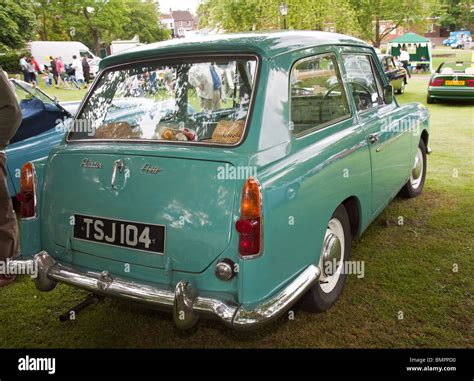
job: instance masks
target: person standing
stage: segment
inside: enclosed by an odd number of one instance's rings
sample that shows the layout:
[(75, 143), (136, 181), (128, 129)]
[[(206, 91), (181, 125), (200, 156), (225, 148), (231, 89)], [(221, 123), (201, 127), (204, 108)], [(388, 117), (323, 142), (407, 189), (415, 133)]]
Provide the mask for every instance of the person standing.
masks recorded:
[(408, 68), (408, 65), (410, 60), (410, 56), (408, 52), (407, 51), (406, 47), (402, 47), (401, 50), (400, 54), (399, 59), (402, 64), (402, 65), (407, 72), (409, 77), (410, 78), (411, 78), (411, 74)]
[[(6, 262), (8, 258), (14, 257), (18, 255), (18, 228), (15, 214), (9, 194), (7, 184), (6, 157), (5, 149), (9, 141), (15, 134), (19, 126), (22, 119), (22, 115), (15, 94), (5, 73), (0, 68), (0, 262)], [(15, 276), (11, 276), (4, 274), (0, 274), (0, 287), (6, 286), (15, 280)]]
[(85, 81), (86, 85), (89, 84), (90, 80), (90, 66), (88, 62), (86, 57), (83, 57), (82, 60), (82, 67)]
[(42, 72), (41, 68), (39, 64), (33, 55), (32, 57), (31, 55), (31, 61), (34, 65), (35, 69), (35, 80), (37, 84), (39, 83), (38, 74), (41, 74)]
[(61, 57), (57, 57), (56, 60), (56, 68), (58, 75), (58, 86), (60, 85), (62, 80), (62, 76), (65, 75), (65, 67)]
[(25, 82), (29, 82), (29, 78), (28, 65), (26, 57), (23, 56), (20, 60), (19, 62), (20, 68), (23, 74), (23, 77)]
[(73, 70), (74, 68), (75, 74), (76, 83), (79, 87), (82, 85), (86, 88), (87, 86), (85, 82), (85, 81), (82, 64), (81, 60), (78, 59), (76, 55), (73, 55), (73, 61), (71, 66)]
[(51, 69), (50, 70), (52, 74), (54, 81), (56, 89), (57, 88), (59, 84), (58, 79), (58, 74), (56, 66), (56, 60), (54, 57), (50, 56), (50, 65)]
[(218, 110), (220, 107), (222, 84), (221, 76), (218, 72), (219, 69), (213, 64), (204, 63), (193, 65), (189, 72), (189, 82), (196, 90), (196, 92), (200, 100), (200, 104), (202, 111), (209, 111)]
[(30, 57), (27, 61), (28, 65), (29, 80), (27, 81), (30, 83), (34, 86), (36, 86), (36, 77), (37, 75), (35, 66)]

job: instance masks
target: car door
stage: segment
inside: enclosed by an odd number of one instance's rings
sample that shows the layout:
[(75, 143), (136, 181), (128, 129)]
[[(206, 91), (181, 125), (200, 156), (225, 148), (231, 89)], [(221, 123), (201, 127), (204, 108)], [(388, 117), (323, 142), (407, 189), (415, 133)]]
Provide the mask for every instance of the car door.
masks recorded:
[(406, 179), (409, 172), (411, 135), (409, 129), (405, 129), (403, 115), (396, 103), (384, 104), (382, 92), (383, 84), (380, 73), (381, 67), (377, 66), (373, 55), (369, 53), (354, 52), (342, 54), (346, 73), (346, 79), (349, 83), (360, 124), (363, 126), (370, 149), (372, 176), (372, 213), (378, 213), (398, 191)]

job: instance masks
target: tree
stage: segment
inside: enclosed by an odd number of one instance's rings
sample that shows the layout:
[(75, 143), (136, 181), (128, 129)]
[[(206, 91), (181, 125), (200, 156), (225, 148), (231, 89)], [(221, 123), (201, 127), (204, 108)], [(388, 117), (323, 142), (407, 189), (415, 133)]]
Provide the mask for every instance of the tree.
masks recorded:
[(107, 45), (114, 39), (121, 35), (123, 31), (123, 26), (129, 22), (125, 0), (62, 0), (62, 5), (64, 22), (69, 31), (72, 38), (82, 41), (93, 48), (93, 49), (98, 56), (102, 41)]
[(464, 28), (470, 28), (474, 22), (474, 10), (471, 5), (472, 1), (470, 0), (443, 0), (441, 7), (442, 11), (440, 17), (440, 22), (441, 26), (450, 30), (458, 30)]
[(168, 38), (167, 31), (161, 28), (159, 22), (159, 10), (154, 0), (36, 0), (34, 4), (39, 26), (38, 30), (39, 40), (79, 40), (93, 49), (97, 55), (102, 44), (108, 45), (113, 39), (131, 39), (136, 35), (140, 36), (140, 41), (147, 43), (162, 40)]
[[(379, 47), (383, 39), (391, 32), (397, 28), (412, 23), (417, 23), (424, 22), (427, 16), (431, 16), (435, 13), (439, 5), (438, 0), (349, 0), (355, 13), (360, 29), (362, 38), (371, 41), (374, 47)], [(386, 20), (391, 21), (391, 25), (382, 30), (380, 22)]]
[(31, 2), (26, 0), (18, 0), (14, 1), (10, 0), (0, 0), (0, 50), (16, 49), (21, 48), (31, 39), (35, 32), (36, 22), (35, 14), (30, 10), (31, 6)]
[(37, 19), (37, 24), (38, 26), (37, 31), (39, 39), (43, 41), (54, 40), (62, 41), (70, 38), (69, 31), (66, 25), (63, 15), (64, 10), (61, 0), (38, 0), (33, 3), (35, 8), (35, 12)]
[(159, 22), (160, 18), (159, 9), (156, 3), (152, 0), (127, 0), (126, 4), (128, 21), (123, 27), (122, 39), (130, 39), (137, 35), (139, 36), (140, 42), (149, 43), (163, 40), (169, 38), (169, 32), (160, 26)]
[[(198, 13), (201, 27), (216, 27), (221, 28), (228, 32), (244, 31), (268, 29), (282, 29), (283, 22), (280, 10), (281, 0), (207, 0), (198, 6)], [(287, 20), (289, 28), (296, 29), (321, 30), (328, 21), (337, 24), (338, 31), (348, 33), (355, 33), (358, 27), (353, 17), (353, 12), (347, 0), (338, 0), (338, 8), (335, 8), (332, 0), (287, 0), (288, 12)]]

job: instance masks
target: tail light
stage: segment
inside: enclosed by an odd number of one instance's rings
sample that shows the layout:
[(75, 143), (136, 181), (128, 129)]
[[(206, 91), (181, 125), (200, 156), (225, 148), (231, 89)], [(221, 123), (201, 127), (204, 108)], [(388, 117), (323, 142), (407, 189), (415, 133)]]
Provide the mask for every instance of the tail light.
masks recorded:
[(36, 213), (36, 195), (35, 174), (34, 165), (31, 163), (27, 163), (23, 165), (21, 170), (20, 185), (20, 191), (17, 195), (17, 198), (20, 203), (20, 212), (22, 218), (30, 218), (35, 217)]
[(467, 79), (466, 81), (466, 85), (469, 87), (474, 87), (474, 79)]
[(430, 85), (431, 86), (443, 86), (444, 84), (444, 79), (439, 78), (435, 78), (431, 80)]
[(261, 193), (259, 183), (251, 176), (245, 183), (242, 191), (241, 210), (240, 218), (236, 223), (236, 229), (239, 234), (239, 252), (241, 256), (246, 257), (260, 254), (262, 242), (261, 226), (262, 222)]

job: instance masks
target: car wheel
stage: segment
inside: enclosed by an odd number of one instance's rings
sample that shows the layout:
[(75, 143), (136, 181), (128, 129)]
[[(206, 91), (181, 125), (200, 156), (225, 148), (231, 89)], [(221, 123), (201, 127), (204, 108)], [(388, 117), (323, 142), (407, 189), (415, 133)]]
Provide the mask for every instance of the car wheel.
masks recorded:
[(416, 197), (422, 193), (425, 181), (426, 175), (427, 162), (426, 158), (426, 147), (424, 141), (421, 139), (417, 150), (413, 167), (409, 179), (402, 189), (400, 193), (403, 197), (408, 198), (412, 198)]
[(334, 304), (341, 294), (348, 274), (343, 271), (345, 267), (345, 263), (349, 260), (351, 253), (351, 238), (349, 218), (346, 210), (344, 206), (340, 205), (333, 214), (327, 225), (319, 260), (319, 266), (321, 270), (321, 275), (319, 280), (303, 297), (301, 301), (301, 307), (306, 310), (312, 312), (322, 312), (327, 310)]
[(435, 102), (435, 100), (428, 95), (427, 98), (427, 103), (430, 104), (436, 103)]

